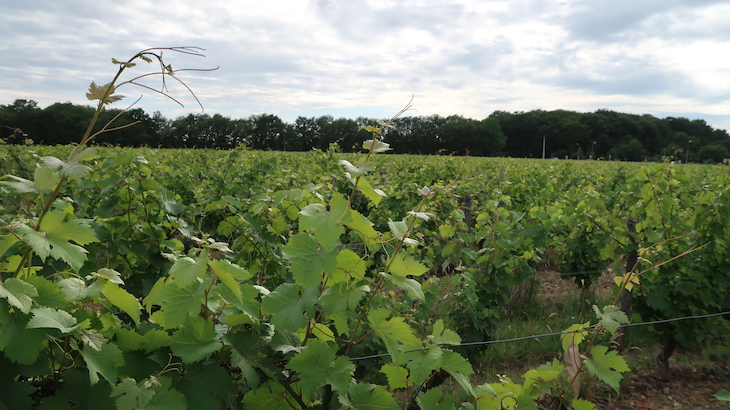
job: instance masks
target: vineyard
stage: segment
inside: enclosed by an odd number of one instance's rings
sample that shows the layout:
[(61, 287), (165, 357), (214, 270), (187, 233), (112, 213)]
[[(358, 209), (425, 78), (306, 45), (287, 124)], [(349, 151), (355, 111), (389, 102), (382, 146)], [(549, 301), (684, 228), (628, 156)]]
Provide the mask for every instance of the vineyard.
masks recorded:
[[(92, 147), (92, 125), (76, 146), (0, 146), (0, 325), (0, 409), (236, 409), (371, 408), (476, 409), (598, 408), (585, 393), (587, 384), (601, 384), (616, 397), (630, 368), (620, 352), (629, 347), (625, 326), (642, 322), (662, 346), (655, 360), (665, 370), (677, 347), (692, 349), (727, 340), (730, 285), (730, 173), (727, 167), (605, 162), (390, 155), (383, 131), (393, 125), (384, 121), (365, 128), (371, 137), (362, 142), (362, 154), (342, 153), (335, 149), (296, 153), (231, 150), (177, 150)], [(499, 325), (520, 305), (531, 304), (529, 285), (547, 265), (585, 290), (609, 272), (616, 284), (606, 306), (591, 305), (581, 316), (563, 318), (553, 358), (517, 377), (475, 374), (475, 367), (502, 331)], [(88, 95), (102, 106), (113, 99), (114, 87), (93, 84)], [(134, 57), (150, 59), (150, 51)]]
[[(9, 408), (53, 408), (98, 406), (102, 402), (113, 408), (173, 408), (171, 403), (197, 408), (302, 408), (329, 402), (334, 407), (368, 408), (379, 403), (390, 409), (414, 403), (424, 408), (448, 408), (453, 399), (430, 384), (447, 372), (473, 396), (475, 408), (500, 408), (507, 396), (533, 401), (545, 388), (566, 401), (571, 389), (561, 390), (558, 374), (567, 374), (561, 361), (548, 364), (514, 394), (502, 383), (471, 387), (473, 349), (461, 354), (448, 345), (492, 340), (516, 288), (530, 279), (544, 262), (551, 263), (585, 288), (607, 269), (626, 279), (626, 254), (639, 253), (636, 274), (623, 283), (633, 293), (633, 321), (662, 319), (727, 311), (730, 209), (726, 200), (729, 175), (725, 167), (650, 165), (622, 163), (340, 154), (334, 151), (302, 153), (96, 148), (3, 146), (2, 194), (2, 297), (3, 403)], [(664, 364), (676, 345), (694, 348), (727, 327), (717, 318), (656, 326), (657, 337), (665, 342)], [(607, 368), (602, 380), (618, 391), (621, 374), (629, 369), (598, 344), (591, 354)], [(598, 308), (598, 322), (614, 333), (621, 320), (617, 307)], [(590, 320), (572, 327), (586, 337), (594, 325)], [(81, 154), (86, 161), (60, 161)], [(350, 360), (375, 355), (375, 360)]]

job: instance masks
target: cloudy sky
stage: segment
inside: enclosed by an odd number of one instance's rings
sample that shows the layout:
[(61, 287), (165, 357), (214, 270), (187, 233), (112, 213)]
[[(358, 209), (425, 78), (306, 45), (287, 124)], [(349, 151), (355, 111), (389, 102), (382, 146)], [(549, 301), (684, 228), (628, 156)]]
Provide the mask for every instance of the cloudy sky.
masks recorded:
[[(291, 123), (299, 116), (316, 116), (389, 118), (414, 96), (412, 115), (457, 114), (481, 120), (496, 110), (515, 111), (566, 109), (584, 112), (604, 108), (630, 113), (705, 119), (713, 127), (730, 130), (730, 1), (694, 0), (373, 0), (205, 0), (151, 1), (63, 0), (0, 0), (0, 104), (8, 104), (19, 98), (35, 100), (43, 107), (55, 102), (86, 103), (85, 92), (92, 79), (101, 84), (109, 82), (116, 70), (110, 59), (126, 60), (137, 52), (150, 47), (195, 46), (203, 48), (204, 57), (164, 52), (164, 56), (174, 69), (221, 67), (216, 71), (178, 73), (203, 103), (206, 113), (242, 118), (261, 113), (274, 114)], [(182, 88), (170, 83), (170, 92), (184, 104), (183, 108), (142, 88), (127, 86), (119, 91), (129, 97), (114, 106), (120, 108), (144, 94), (137, 106), (150, 113), (158, 109), (168, 118), (201, 111), (193, 98)], [(132, 73), (143, 74), (156, 68), (143, 63)], [(146, 82), (159, 89), (160, 82)]]

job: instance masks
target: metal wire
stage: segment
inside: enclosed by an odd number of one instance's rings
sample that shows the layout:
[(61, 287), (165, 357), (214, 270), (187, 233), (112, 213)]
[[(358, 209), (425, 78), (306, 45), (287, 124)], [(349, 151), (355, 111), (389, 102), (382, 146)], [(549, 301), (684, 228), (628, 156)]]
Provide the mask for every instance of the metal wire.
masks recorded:
[[(439, 345), (439, 347), (460, 347), (486, 345), (501, 343), (505, 343), (556, 336), (572, 333), (590, 331), (597, 329), (595, 328), (588, 328), (569, 332), (557, 332), (535, 335), (506, 339), (463, 343), (459, 344), (451, 344)], [(726, 315), (730, 315), (730, 311), (703, 315), (696, 315), (677, 318), (659, 320), (655, 321), (644, 322), (625, 324), (623, 326), (628, 327), (641, 326), (666, 323), (684, 320), (701, 319)], [(390, 356), (390, 353), (383, 353), (366, 356), (350, 358), (351, 361), (363, 360)], [(408, 353), (421, 351), (421, 349), (416, 349), (403, 352)]]

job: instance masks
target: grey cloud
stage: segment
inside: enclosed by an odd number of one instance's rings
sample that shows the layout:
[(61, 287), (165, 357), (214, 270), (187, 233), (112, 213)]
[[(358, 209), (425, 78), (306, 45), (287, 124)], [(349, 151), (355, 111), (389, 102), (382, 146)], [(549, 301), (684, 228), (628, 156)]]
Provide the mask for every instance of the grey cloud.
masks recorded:
[(564, 18), (561, 22), (568, 31), (573, 40), (582, 40), (598, 42), (612, 42), (627, 38), (639, 38), (657, 34), (647, 28), (644, 23), (651, 22), (650, 26), (667, 34), (666, 28), (671, 27), (672, 18), (686, 19), (703, 6), (722, 4), (723, 0), (646, 0), (642, 1), (626, 0), (584, 0), (577, 10)]

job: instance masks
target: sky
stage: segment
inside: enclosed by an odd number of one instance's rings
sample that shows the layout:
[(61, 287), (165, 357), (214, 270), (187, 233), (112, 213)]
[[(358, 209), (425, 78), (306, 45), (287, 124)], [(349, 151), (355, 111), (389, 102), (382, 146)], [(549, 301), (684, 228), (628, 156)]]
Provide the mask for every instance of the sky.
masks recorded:
[[(205, 111), (179, 82), (167, 79), (168, 91), (183, 107), (150, 89), (127, 84), (117, 91), (126, 97), (112, 106), (122, 109), (142, 97), (133, 107), (162, 113), (167, 118), (202, 112), (240, 118), (266, 113), (291, 123), (299, 116), (390, 118), (411, 101), (412, 107), (406, 115), (460, 115), (481, 120), (495, 111), (566, 110), (591, 112), (601, 108), (628, 113), (703, 119), (714, 128), (730, 129), (730, 1), (692, 0), (398, 0), (225, 0), (130, 1), (86, 0), (0, 0), (0, 105), (19, 99), (35, 100), (42, 108), (55, 102), (91, 104), (84, 96), (91, 81), (107, 84), (117, 71), (110, 59), (127, 60), (142, 50), (154, 47), (194, 46), (203, 49), (198, 56), (164, 50), (163, 59), (175, 69), (218, 69), (214, 71), (180, 71), (176, 76), (194, 92)], [(159, 66), (142, 62), (122, 76), (122, 80), (159, 70)], [(162, 90), (161, 77), (151, 76), (139, 81), (155, 90)]]

